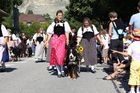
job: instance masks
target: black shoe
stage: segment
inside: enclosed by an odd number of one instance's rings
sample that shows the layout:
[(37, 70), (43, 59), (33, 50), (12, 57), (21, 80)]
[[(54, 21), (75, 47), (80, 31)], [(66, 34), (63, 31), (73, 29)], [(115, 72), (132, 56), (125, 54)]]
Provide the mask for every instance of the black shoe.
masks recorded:
[(65, 73), (63, 71), (61, 74), (62, 77), (65, 77)]
[(61, 74), (59, 75), (58, 73), (57, 77), (60, 78), (61, 78)]
[(57, 71), (57, 69), (52, 69), (55, 71)]
[(96, 73), (96, 71), (95, 70), (91, 70), (91, 73)]
[(49, 71), (53, 70), (53, 66), (52, 68), (48, 67), (47, 68), (48, 72)]
[(91, 70), (88, 69), (85, 71), (89, 72)]

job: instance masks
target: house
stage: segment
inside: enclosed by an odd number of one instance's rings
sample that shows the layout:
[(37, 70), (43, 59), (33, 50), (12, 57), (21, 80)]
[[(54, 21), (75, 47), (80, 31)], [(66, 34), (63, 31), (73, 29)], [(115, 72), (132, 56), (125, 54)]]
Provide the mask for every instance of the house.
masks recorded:
[(32, 24), (32, 22), (35, 22), (33, 21), (37, 22), (42, 23), (46, 22), (45, 18), (42, 17), (42, 15), (36, 14), (21, 14), (19, 17), (19, 22), (23, 22), (28, 25), (28, 26)]
[(0, 17), (8, 17), (9, 15), (9, 14), (0, 9)]

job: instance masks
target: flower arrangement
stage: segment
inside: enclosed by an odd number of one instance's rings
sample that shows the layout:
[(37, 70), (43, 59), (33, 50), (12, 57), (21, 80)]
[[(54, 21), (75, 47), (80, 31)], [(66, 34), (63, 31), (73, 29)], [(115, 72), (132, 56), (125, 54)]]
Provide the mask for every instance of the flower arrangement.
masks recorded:
[(57, 24), (57, 26), (60, 26), (60, 24)]
[(80, 54), (83, 52), (84, 48), (82, 46), (78, 46), (77, 49), (77, 53), (81, 53)]

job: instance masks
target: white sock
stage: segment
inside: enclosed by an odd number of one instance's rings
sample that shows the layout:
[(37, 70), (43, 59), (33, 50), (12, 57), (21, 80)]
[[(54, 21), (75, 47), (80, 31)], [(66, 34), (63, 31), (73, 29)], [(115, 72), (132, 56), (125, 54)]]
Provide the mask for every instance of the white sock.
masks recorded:
[(131, 88), (130, 91), (130, 93), (135, 93), (135, 88)]
[(56, 65), (56, 69), (57, 69), (59, 76), (61, 73), (60, 65)]
[(94, 70), (95, 69), (93, 64), (92, 66), (91, 64), (91, 70)]
[(49, 69), (52, 69), (52, 66), (49, 66)]
[(61, 71), (61, 72), (65, 72), (64, 71), (63, 65), (60, 65)]
[(56, 66), (54, 66), (54, 69), (56, 69)]
[(138, 86), (136, 91), (138, 92), (136, 93), (140, 93), (140, 88)]

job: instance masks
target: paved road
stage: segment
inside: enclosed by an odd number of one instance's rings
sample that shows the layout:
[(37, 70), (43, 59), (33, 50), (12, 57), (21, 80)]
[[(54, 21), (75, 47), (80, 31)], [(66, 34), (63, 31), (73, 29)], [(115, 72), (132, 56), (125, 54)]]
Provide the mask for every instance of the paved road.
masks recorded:
[[(57, 72), (51, 72), (47, 71), (47, 67), (49, 66), (49, 63), (43, 62), (36, 63), (35, 64), (34, 59), (33, 57), (31, 58), (22, 58), (22, 61), (16, 62), (9, 62), (5, 65), (7, 65), (7, 71), (3, 73), (0, 73), (0, 93), (120, 93), (116, 91), (115, 86), (111, 81), (105, 81), (101, 79), (108, 74), (104, 73), (106, 72), (103, 72), (101, 67), (96, 67), (97, 73), (93, 74), (89, 72), (89, 73), (82, 71), (81, 70), (80, 76), (77, 80), (73, 80), (67, 77), (63, 78), (57, 78), (56, 73)], [(124, 92), (119, 92), (122, 93), (126, 93)]]

